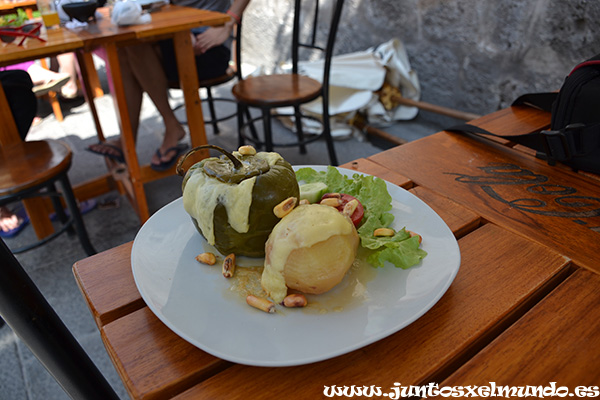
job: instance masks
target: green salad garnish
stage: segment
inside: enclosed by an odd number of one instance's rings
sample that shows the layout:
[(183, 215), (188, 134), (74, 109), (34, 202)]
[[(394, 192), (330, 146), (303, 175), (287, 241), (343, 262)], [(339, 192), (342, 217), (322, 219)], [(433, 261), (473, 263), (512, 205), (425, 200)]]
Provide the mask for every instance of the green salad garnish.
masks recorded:
[(298, 182), (310, 183), (321, 182), (327, 184), (329, 192), (345, 193), (355, 197), (361, 202), (364, 208), (364, 217), (357, 231), (360, 238), (362, 247), (370, 251), (366, 261), (375, 267), (383, 267), (386, 260), (399, 268), (406, 269), (418, 264), (427, 254), (424, 250), (420, 248), (419, 238), (410, 234), (405, 228), (398, 230), (393, 237), (376, 237), (372, 234), (376, 228), (389, 227), (394, 220), (394, 215), (389, 212), (392, 208), (392, 196), (388, 193), (385, 181), (375, 177), (358, 174), (348, 177), (342, 174), (334, 167), (329, 166), (326, 171), (317, 171), (311, 168), (302, 168), (295, 172)]
[(17, 27), (22, 26), (28, 19), (27, 13), (21, 8), (19, 8), (15, 11), (18, 13), (2, 16), (0, 16), (0, 26), (4, 26)]

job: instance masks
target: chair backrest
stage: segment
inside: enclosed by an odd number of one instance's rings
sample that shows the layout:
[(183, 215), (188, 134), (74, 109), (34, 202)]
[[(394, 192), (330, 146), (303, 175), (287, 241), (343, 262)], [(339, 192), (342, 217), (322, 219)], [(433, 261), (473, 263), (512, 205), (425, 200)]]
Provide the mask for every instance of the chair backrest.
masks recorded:
[[(312, 11), (302, 12), (302, 4), (308, 2), (301, 0), (295, 0), (294, 11), (292, 46), (292, 73), (298, 73), (299, 52), (300, 48), (319, 50), (324, 53), (324, 69), (323, 86), (328, 85), (332, 57), (338, 28), (345, 0), (332, 0), (333, 6), (333, 13), (329, 24), (327, 37), (325, 47), (319, 46), (317, 42), (318, 38), (318, 28), (320, 5), (319, 0), (314, 0), (314, 7)], [(302, 28), (310, 25), (310, 33), (301, 39), (302, 32)], [(312, 21), (302, 24), (302, 17), (308, 17), (304, 20), (312, 19)]]
[[(292, 73), (298, 73), (298, 63), (300, 60), (300, 49), (304, 49), (317, 50), (323, 53), (324, 60), (323, 83), (324, 88), (329, 86), (329, 75), (331, 67), (331, 59), (333, 55), (335, 41), (344, 3), (345, 0), (330, 0), (333, 5), (333, 11), (327, 33), (326, 41), (324, 46), (320, 46), (318, 42), (319, 36), (319, 22), (320, 0), (314, 0), (314, 7), (303, 7), (304, 5), (311, 6), (308, 0), (294, 0), (294, 13), (292, 27), (291, 53), (292, 63)], [(234, 40), (236, 40), (235, 53), (235, 58), (238, 69), (238, 78), (241, 78), (241, 59), (242, 27), (240, 23)], [(305, 27), (310, 27), (308, 34), (302, 32)]]

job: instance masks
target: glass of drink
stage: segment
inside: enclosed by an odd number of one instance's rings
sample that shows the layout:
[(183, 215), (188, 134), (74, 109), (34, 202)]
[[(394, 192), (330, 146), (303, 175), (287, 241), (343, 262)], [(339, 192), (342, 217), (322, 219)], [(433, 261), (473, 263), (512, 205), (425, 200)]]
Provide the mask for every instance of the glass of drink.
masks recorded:
[(37, 7), (40, 12), (44, 24), (47, 29), (53, 29), (59, 27), (60, 21), (56, 5), (54, 0), (37, 0)]

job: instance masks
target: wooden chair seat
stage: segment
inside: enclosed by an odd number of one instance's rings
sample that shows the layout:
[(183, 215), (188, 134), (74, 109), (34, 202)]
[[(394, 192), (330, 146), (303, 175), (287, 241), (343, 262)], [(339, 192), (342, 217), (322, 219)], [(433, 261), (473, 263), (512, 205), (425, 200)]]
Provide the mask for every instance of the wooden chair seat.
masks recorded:
[[(62, 224), (61, 228), (55, 232), (31, 244), (10, 250), (14, 253), (20, 253), (41, 246), (64, 232), (70, 232), (74, 229), (84, 250), (89, 256), (97, 253), (91, 244), (75, 197), (67, 175), (72, 159), (72, 151), (67, 145), (59, 141), (51, 140), (38, 141), (18, 142), (6, 145), (0, 146), (0, 206), (4, 206), (21, 200), (36, 197), (49, 197), (51, 201), (58, 219)], [(60, 184), (62, 191), (57, 191), (55, 185), (56, 181)], [(64, 211), (61, 197), (67, 207), (69, 215)]]
[(280, 74), (276, 75), (272, 75), (252, 77), (247, 78), (241, 81), (233, 87), (232, 92), (237, 99), (249, 105), (260, 108), (265, 107), (269, 108), (290, 106), (314, 100), (321, 95), (321, 83), (311, 78), (296, 74)]
[(0, 147), (0, 196), (12, 195), (39, 185), (68, 170), (72, 159), (72, 152), (64, 143), (56, 141), (31, 141), (29, 142), (20, 142)]

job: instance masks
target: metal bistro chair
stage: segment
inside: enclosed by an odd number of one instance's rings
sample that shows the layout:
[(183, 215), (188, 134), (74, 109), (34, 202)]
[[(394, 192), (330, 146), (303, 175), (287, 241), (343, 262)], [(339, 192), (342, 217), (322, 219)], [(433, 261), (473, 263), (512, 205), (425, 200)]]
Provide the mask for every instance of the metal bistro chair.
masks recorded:
[[(267, 151), (272, 151), (273, 147), (286, 147), (299, 146), (301, 154), (306, 154), (306, 144), (323, 137), (326, 142), (331, 165), (338, 164), (331, 132), (329, 109), (329, 77), (333, 52), (337, 30), (342, 11), (344, 0), (331, 0), (334, 7), (325, 48), (316, 45), (319, 8), (319, 1), (315, 0), (315, 6), (312, 18), (312, 29), (307, 41), (300, 41), (301, 29), (310, 24), (301, 21), (302, 7), (303, 0), (294, 0), (294, 11), (292, 41), (292, 72), (288, 74), (279, 74), (251, 77), (239, 81), (232, 89), (233, 94), (240, 104), (238, 115), (238, 124), (240, 145), (247, 140), (260, 147), (264, 146)], [(273, 114), (272, 109), (291, 106), (295, 109), (292, 115), (295, 119), (297, 135), (297, 141), (290, 143), (273, 143), (271, 123), (272, 117), (283, 114)], [(299, 51), (300, 47), (324, 52), (324, 66), (322, 82), (298, 74)], [(321, 133), (310, 138), (305, 138), (302, 127), (302, 118), (312, 118), (302, 114), (300, 106), (314, 100), (322, 96), (322, 121), (323, 129)], [(249, 107), (258, 108), (262, 110), (262, 117), (254, 119), (263, 121), (264, 141), (260, 142), (256, 139), (245, 134), (244, 129), (247, 125), (253, 128), (252, 120), (244, 122), (244, 115)]]
[[(6, 205), (24, 199), (35, 197), (49, 197), (62, 227), (55, 232), (29, 245), (11, 250), (16, 254), (41, 246), (61, 234), (74, 229), (84, 250), (89, 256), (97, 253), (90, 242), (78, 205), (67, 175), (72, 159), (72, 152), (66, 144), (55, 140), (21, 142), (0, 146), (0, 205)], [(69, 216), (67, 216), (60, 200), (61, 196), (63, 198), (68, 210)], [(55, 182), (60, 183), (63, 192), (57, 192)]]

